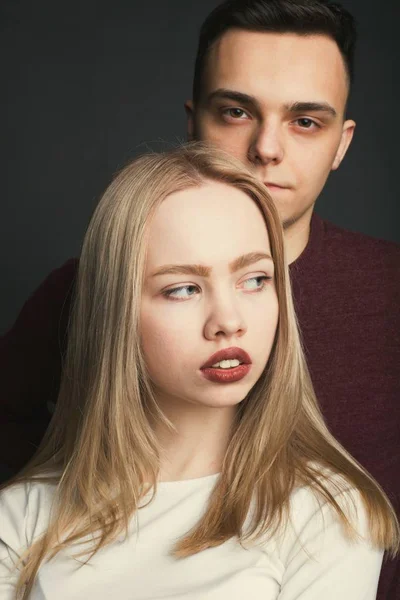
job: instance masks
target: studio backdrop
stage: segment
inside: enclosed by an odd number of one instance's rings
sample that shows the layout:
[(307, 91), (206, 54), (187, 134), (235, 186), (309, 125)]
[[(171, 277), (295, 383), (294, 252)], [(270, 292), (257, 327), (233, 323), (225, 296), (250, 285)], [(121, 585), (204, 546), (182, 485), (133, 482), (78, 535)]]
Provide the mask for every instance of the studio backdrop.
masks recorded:
[[(2, 0), (0, 7), (1, 120), (0, 153), (1, 183), (0, 254), (1, 260), (0, 333), (10, 327), (23, 303), (49, 272), (71, 257), (77, 256), (88, 220), (99, 197), (115, 172), (134, 156), (148, 149), (162, 149), (186, 140), (186, 124), (183, 102), (191, 96), (192, 75), (200, 23), (218, 2), (214, 0), (79, 0)], [(317, 206), (319, 214), (341, 226), (400, 243), (399, 210), (399, 159), (400, 121), (398, 114), (399, 68), (395, 57), (399, 52), (399, 5), (397, 0), (370, 3), (363, 0), (343, 0), (343, 4), (355, 15), (359, 26), (359, 41), (356, 60), (356, 76), (348, 113), (357, 123), (356, 134), (348, 154), (339, 170), (331, 175)]]

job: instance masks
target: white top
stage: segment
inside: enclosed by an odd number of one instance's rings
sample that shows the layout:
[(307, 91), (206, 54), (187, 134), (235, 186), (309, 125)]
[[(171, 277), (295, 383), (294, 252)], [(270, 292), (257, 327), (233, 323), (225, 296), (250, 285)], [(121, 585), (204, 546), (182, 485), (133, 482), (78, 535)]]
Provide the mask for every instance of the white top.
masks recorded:
[[(322, 511), (309, 488), (299, 488), (292, 495), (290, 524), (281, 535), (244, 549), (234, 538), (216, 548), (210, 549), (184, 559), (176, 559), (168, 555), (173, 543), (191, 529), (200, 518), (218, 474), (198, 479), (161, 483), (153, 502), (138, 511), (138, 531), (135, 518), (131, 520), (130, 534), (126, 540), (122, 534), (116, 542), (102, 549), (84, 566), (71, 556), (83, 549), (76, 547), (60, 552), (49, 562), (42, 564), (30, 599), (35, 600), (271, 600), (371, 600), (375, 598), (383, 552), (373, 548), (362, 538), (352, 543), (346, 539), (336, 515), (328, 505), (322, 505)], [(27, 483), (8, 488), (0, 494), (0, 600), (14, 600), (16, 572), (12, 573), (13, 562), (27, 545), (45, 530), (54, 486), (49, 484)], [(366, 534), (365, 514), (357, 493), (348, 493), (356, 499), (358, 516), (356, 526), (361, 535)]]

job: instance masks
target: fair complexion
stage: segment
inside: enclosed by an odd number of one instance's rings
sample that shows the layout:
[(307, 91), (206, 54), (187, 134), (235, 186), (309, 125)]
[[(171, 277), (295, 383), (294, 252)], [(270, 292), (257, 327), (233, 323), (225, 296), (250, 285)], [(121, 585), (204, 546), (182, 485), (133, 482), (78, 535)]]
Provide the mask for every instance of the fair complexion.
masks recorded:
[(343, 61), (336, 43), (324, 35), (301, 36), (289, 33), (284, 34), (230, 30), (215, 43), (209, 54), (203, 77), (202, 96), (196, 107), (191, 100), (185, 103), (188, 119), (188, 137), (211, 142), (240, 159), (268, 188), (279, 211), (285, 231), (285, 241), (288, 261), (292, 262), (303, 252), (308, 240), (310, 222), (315, 201), (323, 188), (330, 171), (338, 168), (351, 142), (355, 126), (354, 120), (345, 120), (344, 112), (348, 94), (348, 83)]
[[(162, 447), (160, 480), (193, 479), (220, 471), (237, 408), (259, 378), (268, 360), (278, 322), (278, 304), (274, 281), (274, 268), (266, 225), (260, 210), (248, 195), (232, 186), (212, 181), (197, 187), (171, 194), (157, 209), (149, 227), (148, 246), (141, 310), (141, 333), (145, 359), (160, 407), (176, 428), (176, 433), (159, 424), (154, 429)], [(232, 347), (244, 349), (252, 359), (249, 373), (239, 381), (227, 383), (209, 381), (202, 372), (200, 367), (217, 351)]]

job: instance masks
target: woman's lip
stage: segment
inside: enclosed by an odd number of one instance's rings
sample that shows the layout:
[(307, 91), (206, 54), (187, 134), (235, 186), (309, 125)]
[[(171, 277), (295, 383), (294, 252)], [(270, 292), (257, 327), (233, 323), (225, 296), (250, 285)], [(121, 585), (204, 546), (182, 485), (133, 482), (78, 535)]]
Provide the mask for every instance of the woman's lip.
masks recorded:
[(225, 384), (239, 381), (245, 377), (250, 371), (252, 367), (251, 364), (242, 364), (238, 366), (230, 369), (209, 368), (201, 369), (201, 372), (204, 377), (210, 381), (217, 383), (221, 383)]
[(245, 364), (251, 364), (251, 359), (247, 352), (240, 348), (236, 347), (231, 347), (229, 348), (223, 349), (213, 354), (200, 368), (201, 370), (212, 367), (212, 365), (219, 362), (223, 360), (232, 360), (236, 359)]

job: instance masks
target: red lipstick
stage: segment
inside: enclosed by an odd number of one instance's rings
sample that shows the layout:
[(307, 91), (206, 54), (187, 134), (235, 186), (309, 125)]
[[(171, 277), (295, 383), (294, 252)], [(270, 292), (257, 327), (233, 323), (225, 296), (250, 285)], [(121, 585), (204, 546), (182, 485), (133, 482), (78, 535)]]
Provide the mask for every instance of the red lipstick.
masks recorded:
[[(205, 378), (211, 381), (221, 383), (229, 383), (238, 381), (245, 377), (251, 369), (251, 361), (250, 357), (243, 349), (235, 347), (225, 349), (221, 350), (212, 355), (204, 364), (200, 369)], [(224, 360), (235, 360), (235, 359), (242, 363), (237, 366), (229, 368), (214, 367), (211, 366)]]

